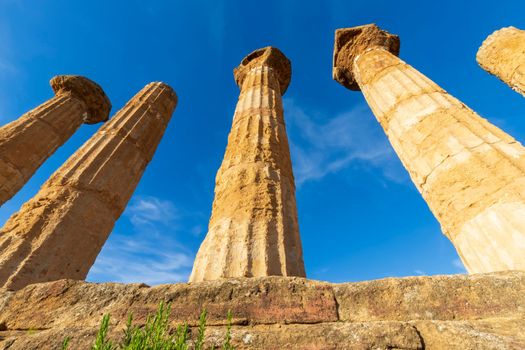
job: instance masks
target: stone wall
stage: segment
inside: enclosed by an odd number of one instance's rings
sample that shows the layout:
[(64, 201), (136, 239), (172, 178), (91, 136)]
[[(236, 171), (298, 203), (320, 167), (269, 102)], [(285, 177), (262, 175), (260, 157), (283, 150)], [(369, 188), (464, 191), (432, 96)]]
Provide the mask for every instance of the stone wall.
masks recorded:
[(232, 336), (236, 349), (525, 349), (525, 272), (509, 272), (487, 274), (394, 278), (355, 283), (333, 284), (300, 278), (270, 277), (173, 284), (150, 287), (143, 284), (91, 283), (69, 280), (30, 285), (16, 292), (0, 290), (0, 349), (58, 349), (65, 336), (72, 336), (70, 349), (89, 349), (99, 326), (103, 314), (111, 313), (111, 337), (119, 338), (129, 312), (133, 313), (137, 323), (142, 324), (148, 314), (153, 314), (161, 300), (172, 302), (171, 322), (173, 326), (186, 322), (195, 327), (202, 308), (208, 309), (207, 343), (219, 345), (224, 337), (227, 311), (231, 310), (233, 314)]

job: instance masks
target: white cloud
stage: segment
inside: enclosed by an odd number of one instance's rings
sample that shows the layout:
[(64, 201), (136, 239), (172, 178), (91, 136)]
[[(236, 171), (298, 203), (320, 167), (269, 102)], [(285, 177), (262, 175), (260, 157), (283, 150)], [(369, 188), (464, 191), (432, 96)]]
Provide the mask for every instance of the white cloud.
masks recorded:
[(414, 270), (414, 272), (416, 275), (425, 276), (427, 275), (425, 271), (419, 269), (415, 269), (417, 270)]
[(173, 222), (177, 217), (177, 212), (172, 202), (167, 200), (162, 200), (155, 197), (138, 197), (127, 207), (125, 214), (129, 217), (132, 224), (136, 226), (147, 225), (153, 225), (158, 223), (166, 225)]
[(187, 281), (193, 264), (194, 252), (179, 242), (179, 234), (193, 235), (193, 228), (181, 230), (181, 217), (188, 218), (189, 215), (183, 215), (171, 201), (149, 196), (140, 196), (132, 199), (122, 218), (130, 221), (132, 229), (127, 232), (114, 231), (110, 236), (89, 273), (87, 280), (101, 282), (109, 281), (127, 283), (136, 283), (141, 282), (151, 285)]
[(320, 179), (329, 174), (337, 172), (347, 167), (353, 162), (361, 162), (380, 170), (385, 179), (396, 182), (404, 182), (408, 178), (391, 146), (374, 117), (367, 107), (361, 106), (337, 115), (325, 122), (320, 121), (316, 112), (307, 111), (296, 105), (292, 99), (284, 99), (284, 106), (285, 110), (296, 181), (299, 186), (306, 181)]
[(184, 282), (188, 279), (194, 259), (192, 254), (188, 253), (186, 249), (178, 244), (168, 235), (161, 237), (156, 237), (149, 232), (145, 232), (129, 236), (114, 234), (99, 256), (89, 274), (88, 280), (109, 281), (127, 283), (144, 283), (151, 285), (166, 283)]

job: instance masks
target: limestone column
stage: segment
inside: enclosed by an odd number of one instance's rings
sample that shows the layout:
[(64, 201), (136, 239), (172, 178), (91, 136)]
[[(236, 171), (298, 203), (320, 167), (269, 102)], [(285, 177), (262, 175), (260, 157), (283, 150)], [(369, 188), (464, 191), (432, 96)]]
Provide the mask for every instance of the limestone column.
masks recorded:
[(485, 39), (482, 45), (478, 50), (476, 58), (478, 63), (483, 69), (499, 78), (517, 92), (525, 96), (525, 31), (512, 27), (507, 27), (496, 31)]
[(525, 269), (525, 149), (513, 138), (484, 119), (419, 72), (398, 58), (399, 38), (372, 25), (337, 30), (335, 37), (334, 62), (334, 79), (351, 90), (361, 90), (376, 117), (415, 184), (441, 225), (443, 231), (454, 244), (468, 271), (472, 273), (512, 269)]
[(235, 79), (241, 91), (235, 112), (224, 158), (216, 177), (215, 197), (207, 235), (198, 252), (189, 282), (235, 277), (256, 277), (273, 275), (290, 276), (305, 276), (298, 225), (294, 181), (284, 120), (281, 97), (288, 87), (291, 76), (291, 66), (289, 61), (277, 48), (267, 47), (255, 51), (248, 55), (234, 71)]
[(18, 192), (47, 158), (53, 154), (57, 148), (67, 141), (82, 123), (92, 124), (107, 120), (111, 106), (110, 102), (101, 87), (92, 81), (84, 77), (63, 75), (54, 77), (50, 82), (51, 86), (55, 93), (54, 97), (16, 120), (0, 128), (0, 206)]
[(28, 284), (65, 278), (84, 279), (117, 220), (123, 211), (160, 141), (177, 103), (176, 95), (170, 87), (162, 83), (150, 83), (136, 95), (107, 123), (59, 168), (42, 187), (35, 197), (22, 206), (19, 212), (13, 215), (0, 231), (0, 285), (10, 289), (19, 289)]

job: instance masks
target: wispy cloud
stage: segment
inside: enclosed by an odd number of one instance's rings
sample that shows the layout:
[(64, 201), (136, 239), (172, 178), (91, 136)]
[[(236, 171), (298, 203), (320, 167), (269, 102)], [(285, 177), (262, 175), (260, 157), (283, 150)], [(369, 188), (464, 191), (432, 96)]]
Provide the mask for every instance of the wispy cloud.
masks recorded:
[(106, 246), (97, 259), (88, 276), (89, 280), (118, 282), (127, 283), (139, 282), (152, 285), (187, 281), (195, 257), (169, 237), (156, 237), (149, 232), (145, 232), (128, 236), (116, 233), (112, 235)]
[(134, 200), (128, 207), (126, 211), (126, 214), (129, 218), (132, 224), (136, 226), (144, 225), (167, 224), (172, 223), (177, 217), (177, 212), (173, 202), (166, 200), (162, 200), (158, 198), (149, 196), (150, 197), (140, 197)]
[(190, 274), (194, 258), (194, 252), (180, 242), (181, 235), (195, 235), (194, 229), (200, 225), (197, 225), (185, 230), (181, 222), (184, 215), (171, 201), (149, 196), (140, 196), (133, 199), (123, 215), (122, 220), (127, 220), (131, 227), (127, 232), (116, 231), (112, 233), (89, 273), (88, 280), (94, 281), (135, 282), (141, 282), (151, 285), (186, 281)]
[(338, 114), (331, 118), (321, 117), (317, 111), (307, 111), (300, 107), (291, 99), (283, 99), (290, 138), (290, 144), (294, 166), (296, 181), (299, 186), (307, 181), (320, 179), (329, 174), (337, 172), (349, 166), (352, 162), (363, 164), (380, 170), (385, 179), (399, 183), (406, 181), (407, 176), (396, 157), (394, 152), (372, 114), (367, 107), (361, 106)]

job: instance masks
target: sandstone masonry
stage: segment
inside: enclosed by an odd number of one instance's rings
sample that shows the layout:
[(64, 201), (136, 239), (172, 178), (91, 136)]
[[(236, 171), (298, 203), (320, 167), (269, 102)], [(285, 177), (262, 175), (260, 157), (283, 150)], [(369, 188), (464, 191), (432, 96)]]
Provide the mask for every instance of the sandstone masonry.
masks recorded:
[(236, 277), (257, 277), (273, 275), (290, 276), (305, 276), (298, 224), (294, 181), (284, 120), (281, 96), (287, 89), (291, 76), (291, 66), (289, 61), (277, 48), (267, 47), (255, 51), (248, 55), (234, 71), (235, 79), (241, 90), (235, 113), (224, 159), (216, 177), (215, 197), (207, 235), (198, 252), (190, 279), (191, 282)]
[(353, 283), (334, 284), (293, 277), (240, 278), (192, 283), (182, 283), (149, 287), (143, 284), (89, 283), (83, 281), (63, 280), (31, 285), (13, 293), (0, 288), (0, 349), (56, 349), (67, 336), (72, 337), (70, 349), (90, 349), (98, 329), (103, 314), (111, 314), (110, 338), (116, 341), (121, 337), (128, 314), (132, 312), (137, 325), (144, 324), (147, 316), (155, 312), (160, 301), (171, 302), (172, 310), (169, 321), (172, 329), (186, 321), (192, 329), (191, 336), (195, 341), (199, 316), (204, 307), (208, 312), (206, 347), (220, 346), (224, 338), (227, 311), (231, 309), (233, 316), (232, 341), (236, 349), (403, 349), (450, 350), (525, 349), (525, 272), (508, 271), (488, 274), (393, 278)]
[(123, 211), (160, 141), (177, 103), (177, 97), (170, 87), (162, 83), (151, 83), (144, 88), (55, 172), (34, 198), (22, 206), (19, 212), (13, 215), (0, 231), (0, 286), (10, 289), (18, 289), (32, 283), (56, 280), (61, 278), (84, 279), (117, 220)]
[(79, 76), (64, 75), (55, 77), (49, 82), (55, 93), (54, 97), (16, 120), (0, 128), (0, 206), (17, 193), (31, 177), (47, 158), (53, 154), (57, 148), (67, 141), (82, 123), (93, 124), (107, 120), (111, 107), (110, 102), (101, 87), (89, 79)]
[(479, 49), (476, 58), (478, 63), (483, 69), (499, 78), (517, 92), (525, 96), (525, 31), (512, 27), (507, 27), (496, 31), (487, 38)]
[(518, 269), (525, 269), (525, 177), (525, 148), (513, 138), (484, 119), (419, 72), (398, 58), (399, 38), (384, 31), (373, 25), (336, 30), (333, 78), (349, 89), (362, 91), (367, 101), (417, 188), (440, 223), (443, 231), (453, 243), (467, 269), (470, 273)]

